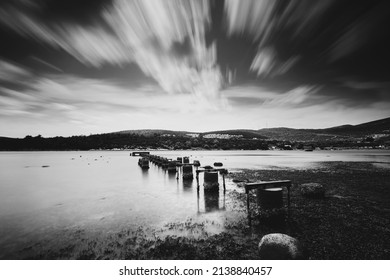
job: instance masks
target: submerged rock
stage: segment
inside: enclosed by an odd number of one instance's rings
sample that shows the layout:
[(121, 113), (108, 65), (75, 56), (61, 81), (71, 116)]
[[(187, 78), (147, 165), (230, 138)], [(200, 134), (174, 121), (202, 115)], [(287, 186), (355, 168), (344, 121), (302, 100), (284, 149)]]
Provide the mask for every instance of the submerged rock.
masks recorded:
[(316, 183), (307, 183), (305, 184), (301, 184), (300, 187), (300, 191), (303, 196), (313, 198), (323, 198), (325, 195), (325, 189), (322, 184)]
[(303, 254), (302, 247), (297, 239), (285, 234), (277, 233), (269, 234), (262, 237), (258, 247), (260, 259), (277, 260), (287, 260), (292, 259), (294, 260), (303, 259)]

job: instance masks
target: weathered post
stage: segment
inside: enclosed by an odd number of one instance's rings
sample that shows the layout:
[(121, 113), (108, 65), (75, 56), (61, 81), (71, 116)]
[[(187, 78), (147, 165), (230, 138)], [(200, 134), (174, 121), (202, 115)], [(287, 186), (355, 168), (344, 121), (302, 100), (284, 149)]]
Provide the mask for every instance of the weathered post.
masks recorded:
[(208, 171), (204, 173), (204, 184), (203, 182), (204, 190), (207, 191), (218, 191), (219, 184), (218, 181), (218, 172), (210, 171)]

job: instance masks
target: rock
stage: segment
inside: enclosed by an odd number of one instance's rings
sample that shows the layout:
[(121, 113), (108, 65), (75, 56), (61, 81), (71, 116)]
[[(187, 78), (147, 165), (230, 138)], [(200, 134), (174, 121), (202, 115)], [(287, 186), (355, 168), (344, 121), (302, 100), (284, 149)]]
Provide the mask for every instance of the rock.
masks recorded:
[(262, 237), (258, 247), (260, 259), (275, 260), (296, 260), (303, 259), (304, 253), (303, 255), (302, 247), (297, 239), (285, 234), (279, 233), (274, 233), (272, 234), (268, 234)]
[(300, 187), (300, 191), (303, 196), (313, 198), (323, 198), (325, 195), (325, 189), (321, 184), (317, 183), (307, 183), (305, 184), (301, 184)]

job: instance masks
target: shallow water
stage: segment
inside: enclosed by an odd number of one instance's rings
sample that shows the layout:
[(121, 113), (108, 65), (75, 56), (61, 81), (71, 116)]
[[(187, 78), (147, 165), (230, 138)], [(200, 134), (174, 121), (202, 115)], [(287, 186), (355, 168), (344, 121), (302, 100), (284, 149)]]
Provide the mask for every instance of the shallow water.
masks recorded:
[[(173, 221), (182, 221), (189, 218), (206, 218), (218, 222), (234, 215), (229, 206), (231, 202), (222, 190), (213, 197), (203, 195), (202, 187), (198, 197), (196, 189), (196, 180), (184, 183), (181, 178), (169, 174), (151, 163), (149, 170), (144, 171), (137, 165), (138, 157), (131, 157), (129, 151), (71, 151), (67, 152), (0, 152), (0, 251), (12, 250), (19, 245), (36, 239), (49, 238), (53, 232), (64, 229), (77, 228), (108, 232), (131, 225), (145, 225), (159, 227)], [(151, 153), (174, 159), (179, 156), (190, 156), (191, 161), (197, 159), (204, 165), (211, 165), (215, 162), (222, 162), (229, 171), (241, 168), (309, 168), (318, 166), (319, 161), (360, 161), (371, 162), (381, 168), (388, 168), (390, 164), (390, 151), (368, 150), (364, 151), (316, 151), (312, 152), (296, 151), (155, 151)], [(235, 184), (226, 181), (228, 191), (235, 188)], [(223, 229), (209, 229), (215, 232)], [(200, 185), (203, 179), (200, 175)]]

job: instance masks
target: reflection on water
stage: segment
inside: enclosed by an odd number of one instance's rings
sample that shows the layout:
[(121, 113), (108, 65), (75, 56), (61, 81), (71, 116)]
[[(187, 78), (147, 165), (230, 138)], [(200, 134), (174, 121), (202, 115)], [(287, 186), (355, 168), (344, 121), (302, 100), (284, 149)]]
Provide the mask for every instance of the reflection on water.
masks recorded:
[(196, 181), (192, 180), (182, 180), (183, 191), (188, 192), (192, 192), (193, 188), (196, 188), (196, 184), (193, 183)]
[[(226, 210), (225, 207), (225, 202), (226, 194), (224, 191), (222, 194), (222, 202), (220, 199), (220, 192), (211, 192), (207, 193), (207, 192), (203, 194), (204, 198), (204, 208), (205, 212), (222, 211)], [(201, 211), (199, 210), (198, 210), (199, 212)]]
[(168, 176), (169, 179), (172, 180), (177, 180), (178, 179), (176, 173), (168, 172), (166, 172)]
[(217, 193), (208, 193), (204, 194), (205, 211), (208, 212), (214, 211), (219, 209), (219, 192), (215, 192)]
[[(138, 165), (138, 157), (131, 157), (127, 151), (70, 151), (68, 152), (0, 152), (0, 251), (7, 245), (21, 241), (31, 240), (32, 236), (45, 236), (53, 230), (78, 227), (97, 230), (111, 230), (132, 224), (143, 224), (159, 226), (169, 221), (185, 219), (200, 212), (206, 215), (224, 215), (230, 211), (225, 206), (225, 196), (222, 191), (214, 195), (204, 194), (202, 186), (198, 195), (196, 179), (183, 181), (182, 174), (170, 173), (151, 163), (149, 170), (141, 169)], [(195, 158), (205, 165), (221, 161), (228, 170), (240, 168), (271, 168), (270, 166), (281, 168), (310, 168), (315, 162), (328, 161), (360, 161), (373, 162), (383, 168), (388, 168), (390, 161), (390, 151), (315, 151), (310, 153), (298, 151), (155, 151), (154, 154), (170, 158), (189, 156), (191, 163)], [(236, 187), (231, 182), (227, 181), (227, 190)]]
[(148, 172), (149, 170), (148, 169), (144, 169), (140, 168), (140, 169), (142, 173), (143, 178), (146, 179), (148, 178)]

